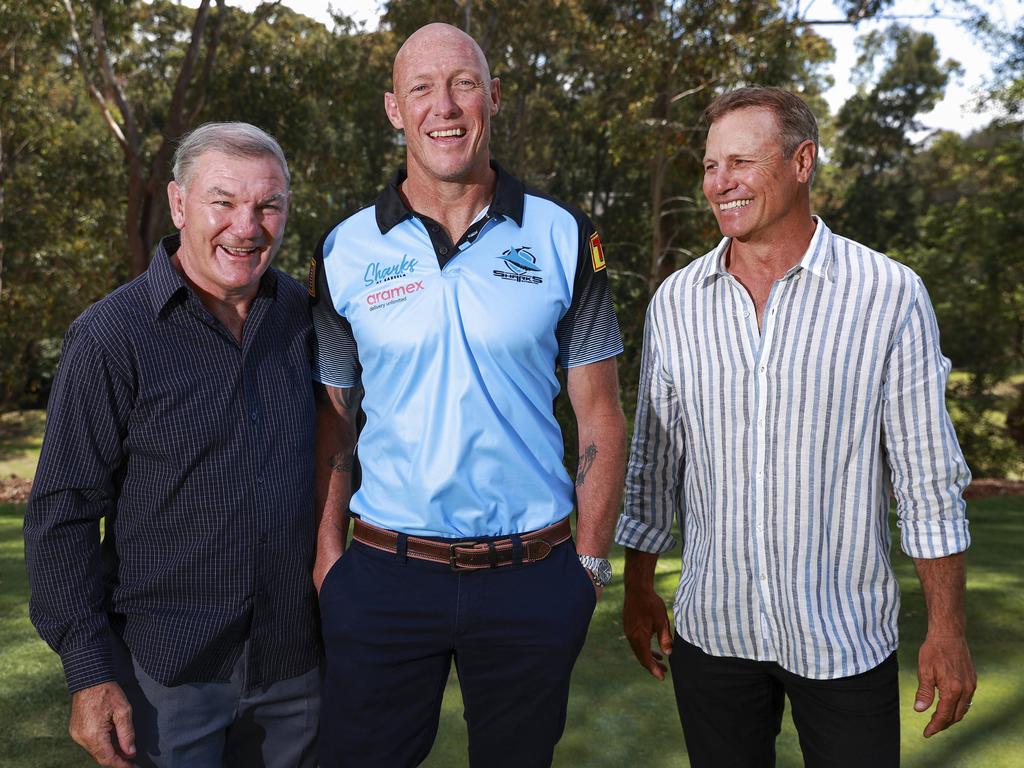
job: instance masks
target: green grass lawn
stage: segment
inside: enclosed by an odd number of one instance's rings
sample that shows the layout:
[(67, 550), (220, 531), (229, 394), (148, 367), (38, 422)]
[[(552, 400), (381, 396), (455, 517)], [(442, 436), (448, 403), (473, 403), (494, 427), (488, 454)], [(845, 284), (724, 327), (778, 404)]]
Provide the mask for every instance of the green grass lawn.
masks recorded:
[(40, 410), (0, 413), (0, 479), (15, 478), (30, 479), (34, 476), (41, 446), (46, 413)]
[[(901, 554), (895, 555), (903, 592), (900, 652), (903, 730), (903, 765), (907, 768), (1018, 768), (1024, 754), (1024, 568), (1020, 554), (1024, 549), (1024, 498), (1000, 498), (970, 504), (973, 545), (970, 554), (968, 613), (970, 639), (979, 675), (979, 689), (969, 718), (949, 731), (925, 741), (920, 734), (928, 717), (912, 711), (912, 699), (916, 686), (916, 651), (925, 630), (923, 603), (910, 560)], [(652, 768), (687, 766), (670, 684), (654, 681), (637, 665), (622, 634), (620, 618), (622, 587), (619, 579), (606, 592), (593, 621), (586, 646), (575, 670), (567, 730), (556, 753), (555, 765), (566, 768), (642, 766)], [(0, 504), (0, 723), (0, 763), (11, 768), (71, 768), (93, 764), (65, 734), (68, 703), (58, 659), (36, 636), (27, 618), (27, 589), (21, 535), (22, 504)], [(466, 738), (457, 683), (453, 676), (447, 690), (438, 740), (426, 765), (436, 768), (466, 765)], [(780, 768), (801, 765), (796, 735), (787, 716), (778, 744)], [(679, 574), (676, 557), (666, 555), (659, 568), (659, 587), (664, 597), (671, 594)], [(617, 574), (622, 573), (622, 552), (614, 553)]]

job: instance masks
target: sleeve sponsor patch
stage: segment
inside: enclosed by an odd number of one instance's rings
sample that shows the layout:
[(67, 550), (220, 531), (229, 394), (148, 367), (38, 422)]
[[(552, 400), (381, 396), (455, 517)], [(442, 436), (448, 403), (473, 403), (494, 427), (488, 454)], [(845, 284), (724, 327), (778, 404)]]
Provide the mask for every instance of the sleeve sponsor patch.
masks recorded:
[(606, 264), (602, 246), (598, 233), (594, 232), (589, 239), (590, 250), (592, 259), (592, 264), (594, 272), (600, 271), (606, 269)]
[(316, 298), (316, 258), (310, 258), (309, 267), (307, 278), (307, 289), (308, 295), (312, 298)]

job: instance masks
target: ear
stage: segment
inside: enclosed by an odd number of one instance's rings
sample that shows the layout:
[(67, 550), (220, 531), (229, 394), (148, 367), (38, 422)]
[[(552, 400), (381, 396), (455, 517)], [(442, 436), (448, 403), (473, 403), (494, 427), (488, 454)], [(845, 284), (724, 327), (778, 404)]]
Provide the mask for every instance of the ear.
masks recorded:
[(184, 205), (184, 191), (177, 182), (172, 180), (168, 185), (167, 189), (168, 201), (172, 219), (174, 226), (180, 230), (184, 227), (185, 222)]
[(797, 148), (793, 155), (793, 161), (796, 165), (797, 178), (800, 183), (809, 183), (813, 173), (816, 154), (816, 148), (813, 141), (807, 140), (800, 144)]
[(491, 103), (490, 110), (491, 118), (497, 115), (500, 108), (500, 82), (499, 78), (491, 78), (490, 91), (489, 91)]
[(395, 94), (387, 91), (384, 95), (384, 103), (385, 111), (391, 123), (395, 129), (400, 130), (405, 129), (400, 112), (397, 98)]

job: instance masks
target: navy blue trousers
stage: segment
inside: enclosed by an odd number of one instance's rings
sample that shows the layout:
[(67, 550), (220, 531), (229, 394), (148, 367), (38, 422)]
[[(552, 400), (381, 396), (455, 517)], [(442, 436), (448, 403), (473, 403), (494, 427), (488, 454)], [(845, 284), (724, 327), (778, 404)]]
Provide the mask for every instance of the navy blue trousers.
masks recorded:
[(711, 655), (675, 636), (670, 662), (674, 689), (690, 763), (693, 768), (772, 768), (776, 765), (775, 740), (780, 731), (786, 697), (790, 700), (793, 718), (799, 737), (805, 768), (899, 768), (900, 727), (897, 658), (895, 652), (875, 668), (859, 675), (829, 680), (803, 678), (785, 670), (775, 663)]
[(448, 566), (388, 554), (355, 542), (327, 574), (319, 596), (326, 656), (319, 748), (320, 768), (400, 768), (419, 765), (428, 755), (436, 734), (443, 694), (453, 658), (459, 675), (469, 736), (469, 761), (472, 766), (531, 768), (551, 765), (555, 745), (564, 731), (571, 670), (582, 647), (596, 600), (594, 586), (579, 562), (572, 540), (555, 547), (544, 561), (477, 571), (453, 572)]

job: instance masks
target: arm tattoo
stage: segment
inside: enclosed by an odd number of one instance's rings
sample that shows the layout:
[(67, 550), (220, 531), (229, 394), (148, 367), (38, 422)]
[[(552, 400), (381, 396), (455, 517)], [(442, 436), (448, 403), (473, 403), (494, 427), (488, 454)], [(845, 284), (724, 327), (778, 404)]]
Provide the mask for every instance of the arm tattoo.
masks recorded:
[(594, 443), (590, 443), (585, 449), (583, 454), (579, 458), (578, 466), (575, 484), (576, 487), (580, 487), (584, 484), (586, 476), (593, 465), (598, 451)]
[(351, 452), (339, 452), (331, 455), (328, 459), (328, 463), (333, 472), (352, 472), (354, 465), (354, 454)]

